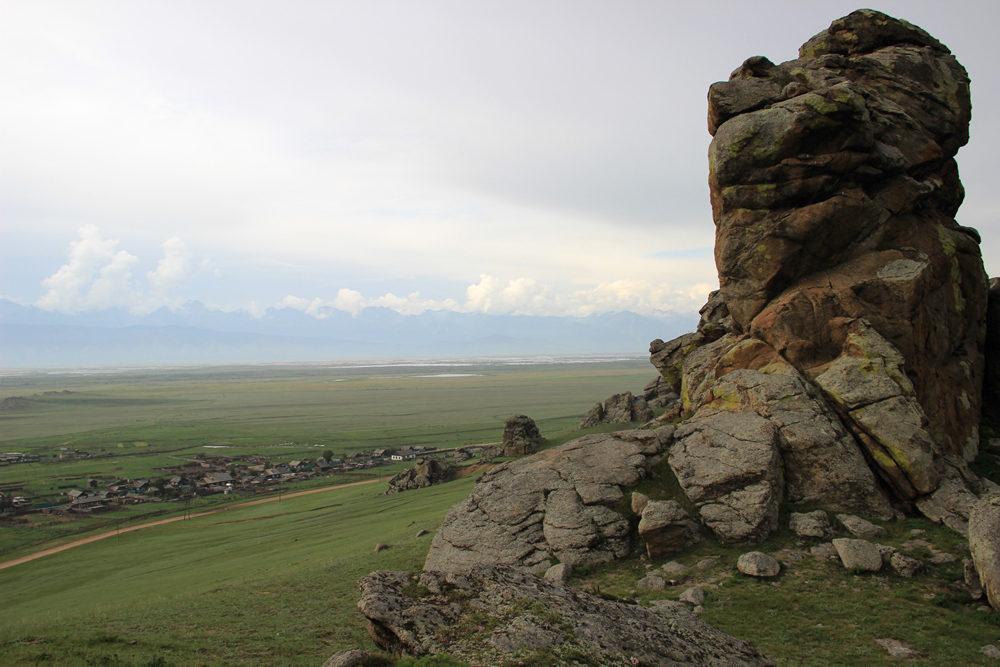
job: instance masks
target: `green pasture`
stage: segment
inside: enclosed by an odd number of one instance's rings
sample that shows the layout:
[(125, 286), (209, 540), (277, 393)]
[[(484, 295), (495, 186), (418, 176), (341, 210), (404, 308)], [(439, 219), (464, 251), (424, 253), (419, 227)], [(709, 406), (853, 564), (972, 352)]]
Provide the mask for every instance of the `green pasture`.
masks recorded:
[[(357, 579), (375, 569), (420, 569), (431, 536), (414, 537), (419, 530), (435, 531), (448, 507), (466, 497), (474, 480), (472, 476), (449, 484), (390, 496), (379, 496), (385, 484), (370, 484), (240, 508), (128, 533), (0, 570), (0, 665), (48, 664), (51, 659), (62, 665), (117, 664), (142, 666), (161, 654), (170, 665), (319, 665), (337, 649), (370, 643), (355, 608)], [(378, 543), (388, 544), (391, 548), (374, 554)]]

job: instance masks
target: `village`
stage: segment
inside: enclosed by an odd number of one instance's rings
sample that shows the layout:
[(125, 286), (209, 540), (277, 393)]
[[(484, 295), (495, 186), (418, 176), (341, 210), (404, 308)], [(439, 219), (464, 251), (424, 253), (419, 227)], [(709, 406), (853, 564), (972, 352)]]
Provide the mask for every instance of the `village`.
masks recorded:
[[(318, 476), (369, 470), (394, 463), (409, 461), (428, 455), (449, 457), (459, 462), (473, 458), (476, 447), (449, 449), (418, 446), (344, 453), (339, 459), (328, 448), (321, 457), (277, 463), (264, 456), (211, 456), (201, 453), (175, 466), (154, 468), (153, 475), (139, 479), (100, 477), (86, 478), (81, 484), (62, 487), (57, 503), (50, 498), (34, 499), (12, 493), (10, 488), (0, 492), (0, 513), (10, 515), (40, 512), (65, 516), (86, 516), (144, 503), (185, 502), (217, 494), (253, 495), (282, 489), (284, 485), (306, 482)], [(40, 462), (39, 457), (17, 453), (2, 454), (5, 464)], [(73, 451), (73, 456), (82, 458), (91, 456), (85, 452)]]

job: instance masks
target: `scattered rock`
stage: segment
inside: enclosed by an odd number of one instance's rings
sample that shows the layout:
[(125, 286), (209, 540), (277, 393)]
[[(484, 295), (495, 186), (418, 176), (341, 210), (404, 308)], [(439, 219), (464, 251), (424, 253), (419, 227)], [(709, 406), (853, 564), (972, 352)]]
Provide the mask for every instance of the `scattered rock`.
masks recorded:
[(996, 609), (1000, 603), (1000, 494), (991, 494), (979, 500), (971, 512), (969, 523), (969, 544), (974, 565), (991, 606)]
[(684, 574), (687, 569), (684, 565), (678, 562), (674, 561), (669, 562), (664, 564), (660, 569), (668, 574), (679, 575)]
[(452, 458), (455, 463), (461, 463), (469, 460), (473, 458), (473, 454), (467, 450), (463, 449), (458, 449), (453, 452)]
[(429, 531), (425, 530), (426, 529), (421, 529), (416, 533), (415, 538), (419, 538), (429, 534)]
[(870, 522), (853, 515), (839, 514), (836, 518), (848, 531), (857, 537), (864, 539), (874, 539), (886, 534), (885, 529)]
[(696, 586), (692, 586), (681, 593), (679, 597), (679, 601), (693, 605), (701, 605), (704, 601), (706, 596), (704, 590), (700, 587)]
[(572, 571), (572, 566), (562, 563), (551, 566), (545, 573), (544, 577), (546, 580), (561, 584), (565, 584), (570, 578)]
[(828, 542), (810, 548), (810, 553), (814, 556), (821, 559), (828, 559), (838, 554), (837, 551), (833, 544)]
[[(656, 609), (605, 599), (547, 581), (505, 566), (478, 566), (467, 574), (471, 587), (425, 598), (411, 597), (406, 591), (413, 580), (406, 573), (380, 571), (361, 578), (359, 608), (369, 621), (369, 633), (378, 648), (393, 654), (419, 656), (446, 652), (458, 660), (497, 665), (513, 657), (513, 653), (545, 646), (551, 653), (553, 664), (560, 664), (566, 651), (586, 655), (597, 664), (630, 664), (633, 657), (640, 656), (645, 664), (665, 667), (669, 665), (757, 667), (774, 664), (746, 642), (732, 638), (675, 605), (657, 605)], [(484, 615), (491, 619), (492, 632), (477, 631), (478, 624), (469, 619), (472, 613)], [(447, 629), (471, 626), (468, 632), (457, 633)], [(438, 573), (425, 572), (424, 576), (441, 577)], [(565, 626), (574, 628), (567, 634)]]
[(339, 652), (330, 657), (323, 665), (323, 667), (361, 667), (367, 663), (368, 659), (368, 653), (362, 649), (353, 649)]
[(923, 564), (918, 560), (912, 557), (903, 554), (897, 551), (890, 556), (889, 563), (893, 570), (903, 578), (911, 578), (923, 568)]
[(643, 511), (649, 501), (648, 497), (638, 491), (634, 491), (631, 495), (630, 502), (631, 508), (633, 513), (641, 517)]
[(986, 645), (980, 649), (979, 653), (987, 657), (995, 659), (1000, 659), (1000, 650), (997, 646), (993, 645)]
[(711, 558), (704, 559), (695, 564), (696, 569), (707, 569), (715, 566), (718, 560), (718, 557), (709, 557)]
[(779, 563), (773, 558), (762, 552), (755, 551), (742, 554), (738, 560), (737, 569), (742, 573), (748, 576), (757, 577), (773, 577), (778, 575), (781, 568)]
[(375, 546), (373, 553), (380, 553), (378, 552), (391, 548), (387, 544), (380, 543)]
[(867, 541), (858, 539), (839, 538), (833, 540), (832, 543), (838, 554), (846, 570), (860, 569), (865, 571), (878, 572), (882, 566), (882, 560), (878, 550), (874, 545)]
[(503, 431), (500, 456), (507, 457), (521, 456), (533, 454), (544, 440), (534, 421), (525, 415), (515, 415), (506, 419)]
[(661, 577), (652, 573), (639, 580), (636, 584), (636, 589), (641, 590), (662, 590), (666, 588), (666, 581)]
[(935, 565), (937, 565), (954, 562), (957, 560), (957, 557), (951, 554), (945, 553), (937, 553), (931, 557), (930, 562)]
[(646, 545), (649, 560), (658, 560), (669, 554), (678, 552), (700, 541), (698, 526), (676, 500), (648, 501), (642, 511), (638, 531)]
[(899, 640), (891, 639), (876, 639), (874, 643), (879, 646), (887, 650), (890, 656), (897, 658), (913, 658), (921, 656), (919, 652), (909, 647)]
[(821, 510), (817, 510), (809, 513), (792, 513), (790, 518), (789, 527), (799, 538), (806, 538), (829, 539), (835, 534), (826, 511)]
[(454, 471), (448, 463), (434, 457), (415, 459), (413, 467), (390, 478), (388, 483), (389, 487), (385, 493), (390, 494), (427, 487), (446, 482), (451, 480)]

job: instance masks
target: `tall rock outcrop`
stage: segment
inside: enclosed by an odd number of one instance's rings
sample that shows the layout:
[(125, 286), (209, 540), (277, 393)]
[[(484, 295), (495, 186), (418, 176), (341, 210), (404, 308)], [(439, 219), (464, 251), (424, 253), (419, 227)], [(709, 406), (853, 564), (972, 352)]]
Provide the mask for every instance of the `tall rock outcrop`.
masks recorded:
[(651, 361), (679, 394), (688, 420), (679, 426), (669, 460), (688, 498), (701, 508), (702, 519), (726, 540), (755, 540), (770, 532), (782, 499), (807, 501), (832, 509), (889, 517), (893, 508), (927, 508), (928, 516), (963, 526), (968, 495), (984, 488), (964, 463), (976, 456), (983, 381), (988, 283), (981, 258), (978, 233), (954, 220), (964, 195), (954, 156), (967, 140), (971, 108), (968, 74), (946, 47), (918, 27), (871, 10), (861, 10), (839, 20), (801, 46), (798, 59), (777, 65), (760, 56), (751, 58), (709, 92), (710, 178), (720, 288), (704, 307), (698, 331), (671, 341), (651, 343)]

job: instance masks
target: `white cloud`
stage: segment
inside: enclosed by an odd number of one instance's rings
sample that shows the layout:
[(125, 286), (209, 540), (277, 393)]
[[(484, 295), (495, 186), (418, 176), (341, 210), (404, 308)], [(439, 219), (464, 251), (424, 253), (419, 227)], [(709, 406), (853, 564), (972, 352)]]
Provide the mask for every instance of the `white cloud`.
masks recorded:
[(654, 315), (670, 311), (690, 312), (700, 307), (714, 287), (707, 283), (694, 285), (686, 289), (674, 289), (665, 284), (656, 285), (645, 281), (617, 281), (600, 284), (592, 288), (561, 292), (551, 286), (540, 285), (531, 278), (519, 278), (505, 281), (482, 273), (479, 283), (467, 286), (465, 304), (452, 299), (437, 300), (423, 299), (418, 291), (402, 297), (390, 293), (370, 299), (355, 290), (341, 288), (335, 299), (328, 301), (317, 298), (310, 299), (289, 295), (281, 301), (282, 306), (295, 308), (320, 319), (324, 318), (323, 307), (330, 307), (356, 315), (362, 309), (368, 307), (387, 307), (405, 315), (414, 315), (429, 310), (448, 310), (499, 315), (584, 316), (608, 312), (629, 311), (647, 315)]
[(113, 307), (125, 307), (134, 312), (149, 312), (164, 305), (176, 308), (187, 299), (172, 295), (172, 291), (192, 276), (190, 257), (180, 238), (174, 237), (163, 243), (164, 257), (159, 261), (155, 270), (146, 273), (149, 292), (143, 292), (133, 279), (132, 270), (141, 260), (125, 250), (116, 250), (119, 239), (104, 239), (97, 225), (86, 225), (78, 230), (79, 240), (71, 242), (68, 261), (53, 274), (41, 282), (48, 291), (33, 304), (44, 310), (56, 310), (69, 313)]

